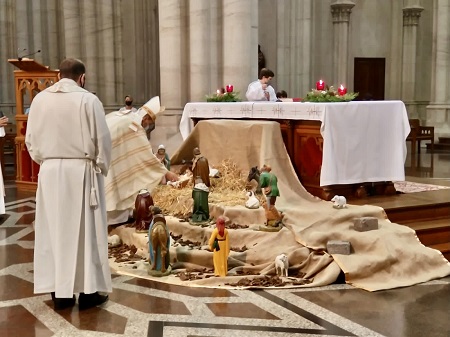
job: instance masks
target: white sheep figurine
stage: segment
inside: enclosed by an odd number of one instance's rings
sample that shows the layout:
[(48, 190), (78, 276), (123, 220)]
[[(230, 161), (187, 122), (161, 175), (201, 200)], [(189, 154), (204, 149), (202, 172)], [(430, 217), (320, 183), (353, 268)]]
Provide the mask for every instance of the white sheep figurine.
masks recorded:
[(334, 201), (333, 207), (336, 208), (345, 208), (347, 207), (346, 202), (346, 198), (343, 196), (335, 195), (331, 200), (333, 203)]
[(287, 277), (288, 276), (288, 272), (289, 264), (288, 258), (286, 254), (282, 253), (275, 258), (275, 264), (276, 274), (279, 276), (283, 276)]
[(121, 241), (120, 237), (116, 234), (115, 234), (111, 236), (108, 236), (108, 246), (111, 248), (116, 247), (121, 245)]
[(245, 203), (245, 207), (251, 209), (258, 209), (260, 205), (260, 203), (258, 199), (256, 197), (253, 191), (249, 190), (251, 191), (247, 191), (246, 196), (247, 194), (248, 199)]

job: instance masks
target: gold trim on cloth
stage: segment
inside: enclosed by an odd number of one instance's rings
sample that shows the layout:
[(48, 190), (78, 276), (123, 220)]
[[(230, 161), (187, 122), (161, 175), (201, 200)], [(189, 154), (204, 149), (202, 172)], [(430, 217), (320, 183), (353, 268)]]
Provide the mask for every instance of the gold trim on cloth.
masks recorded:
[(142, 105), (142, 110), (143, 108), (152, 119), (154, 122), (156, 119), (156, 115), (151, 109), (144, 105), (143, 107)]

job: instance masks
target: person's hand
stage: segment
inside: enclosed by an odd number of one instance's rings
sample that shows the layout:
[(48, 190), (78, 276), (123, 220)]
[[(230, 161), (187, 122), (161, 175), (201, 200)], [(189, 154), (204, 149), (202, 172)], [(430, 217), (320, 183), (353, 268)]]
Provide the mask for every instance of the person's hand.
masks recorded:
[(0, 127), (2, 127), (6, 126), (9, 120), (8, 117), (4, 116), (0, 118)]
[(174, 182), (179, 180), (179, 178), (177, 174), (173, 172), (169, 171), (165, 174), (166, 181), (170, 181)]
[(267, 89), (268, 85), (265, 83), (262, 84), (262, 89), (265, 90)]

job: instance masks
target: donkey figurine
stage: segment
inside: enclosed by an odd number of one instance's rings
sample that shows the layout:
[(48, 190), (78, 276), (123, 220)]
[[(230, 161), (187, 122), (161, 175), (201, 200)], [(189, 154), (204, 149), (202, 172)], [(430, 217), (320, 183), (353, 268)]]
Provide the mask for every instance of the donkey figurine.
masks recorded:
[(262, 194), (260, 183), (260, 171), (259, 171), (257, 166), (255, 166), (250, 169), (247, 179), (247, 186), (251, 186), (250, 187), (249, 189), (253, 191), (257, 194)]

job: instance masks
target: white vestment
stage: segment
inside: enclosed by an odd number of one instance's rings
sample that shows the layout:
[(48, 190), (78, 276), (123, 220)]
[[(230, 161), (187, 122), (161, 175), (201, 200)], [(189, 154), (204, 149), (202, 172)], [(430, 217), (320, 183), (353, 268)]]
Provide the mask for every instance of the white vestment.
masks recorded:
[[(258, 80), (255, 81), (249, 84), (246, 94), (246, 97), (248, 101), (267, 101), (261, 82)], [(269, 85), (268, 85), (266, 89), (270, 96), (269, 97), (269, 101), (276, 101), (277, 99), (275, 91), (273, 87)]]
[(106, 204), (108, 224), (115, 224), (127, 221), (134, 207), (136, 197), (140, 189), (146, 189), (151, 192), (156, 187), (167, 172), (165, 167), (152, 152), (152, 148), (147, 138), (145, 130), (141, 125), (141, 118), (138, 113), (133, 113), (129, 111), (110, 112), (106, 117), (106, 121), (111, 134), (112, 144), (111, 165), (105, 181)]
[(56, 292), (56, 297), (71, 298), (74, 293), (112, 292), (111, 277), (108, 259), (107, 227), (104, 188), (104, 180), (110, 164), (111, 150), (111, 138), (105, 119), (105, 113), (101, 102), (95, 95), (80, 87), (73, 80), (64, 78), (52, 86), (37, 94), (31, 105), (27, 126), (25, 141), (31, 158), (40, 165), (36, 203), (34, 267), (34, 293)]
[[(3, 178), (3, 174), (1, 169), (0, 170), (0, 214), (4, 214), (6, 213), (5, 208), (5, 203), (4, 199), (5, 195), (5, 191)], [(4, 128), (5, 127), (0, 127), (0, 137), (4, 137), (6, 134)]]

